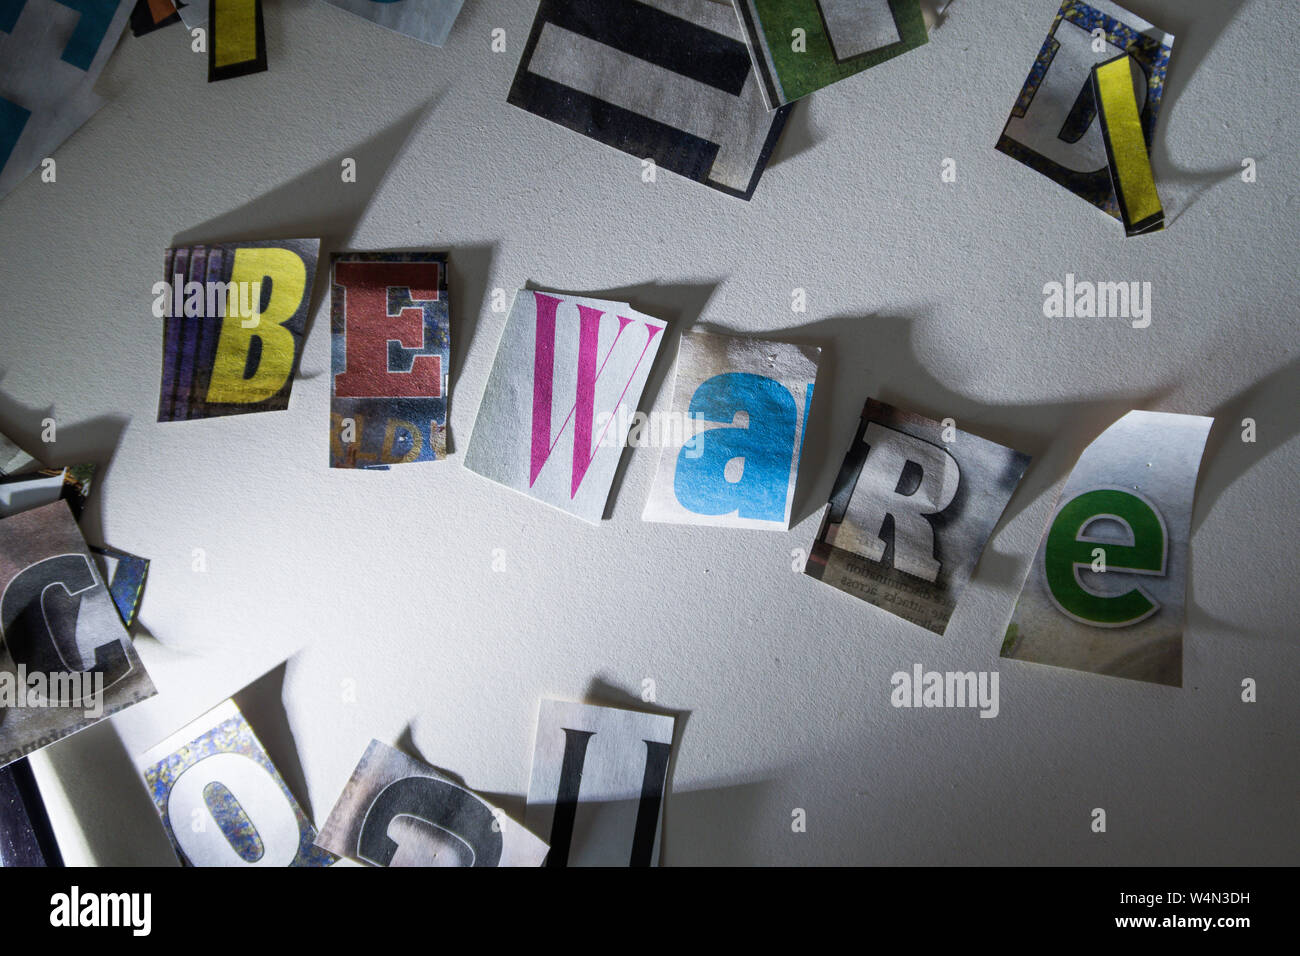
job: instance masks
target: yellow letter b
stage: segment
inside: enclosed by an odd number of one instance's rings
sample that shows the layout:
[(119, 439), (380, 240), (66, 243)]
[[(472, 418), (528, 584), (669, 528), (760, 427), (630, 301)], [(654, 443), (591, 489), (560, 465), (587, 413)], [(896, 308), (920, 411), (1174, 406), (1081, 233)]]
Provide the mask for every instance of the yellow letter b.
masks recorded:
[[(306, 267), (299, 255), (288, 249), (269, 247), (236, 248), (231, 276), (232, 290), (230, 298), (239, 303), (241, 283), (248, 283), (251, 288), (269, 289), (269, 300), (258, 316), (258, 321), (247, 327), (240, 309), (228, 307), (224, 316), (206, 400), (211, 403), (251, 404), (264, 401), (278, 393), (291, 375), (296, 357), (297, 337), (283, 325), (294, 317), (307, 291)], [(260, 354), (252, 360), (253, 339), (260, 339)]]

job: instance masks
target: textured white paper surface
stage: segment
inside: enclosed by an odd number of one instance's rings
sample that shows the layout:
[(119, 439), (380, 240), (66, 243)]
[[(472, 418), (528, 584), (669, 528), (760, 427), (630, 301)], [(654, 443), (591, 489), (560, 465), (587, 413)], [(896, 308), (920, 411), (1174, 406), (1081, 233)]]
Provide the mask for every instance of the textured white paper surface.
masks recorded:
[[(33, 760), (68, 861), (151, 863), (173, 858), (129, 757), (228, 697), (301, 647), (268, 701), (284, 713), (284, 730), (258, 734), (295, 752), (315, 818), (328, 812), (371, 737), (412, 742), (518, 818), (523, 810), (540, 697), (638, 706), (648, 677), (662, 706), (692, 712), (681, 728), (663, 832), (662, 864), (1294, 864), (1300, 767), (1277, 749), (1300, 722), (1300, 698), (1270, 676), (1300, 673), (1300, 601), (1280, 583), (1278, 569), (1300, 566), (1295, 500), (1300, 204), (1287, 161), (1300, 137), (1294, 5), (1273, 0), (1149, 0), (1142, 15), (1179, 35), (1154, 158), (1162, 199), (1179, 216), (1162, 235), (1126, 241), (1112, 221), (992, 148), (1056, 7), (957, 0), (927, 46), (799, 103), (750, 204), (668, 174), (643, 184), (640, 163), (505, 104), (534, 5), (467, 3), (445, 48), (435, 52), (312, 0), (286, 0), (267, 12), (273, 70), (208, 89), (196, 55), (165, 30), (111, 59), (102, 80), (111, 102), (60, 150), (56, 187), (31, 177), (0, 202), (0, 429), (54, 465), (112, 458), (87, 506), (111, 544), (153, 558), (136, 644), (161, 694)], [(491, 302), (530, 281), (625, 300), (681, 330), (697, 323), (825, 348), (790, 532), (756, 534), (640, 521), (659, 458), (654, 448), (627, 451), (608, 522), (595, 529), (459, 468), (506, 317)], [(366, 194), (369, 206), (337, 227), (351, 249), (453, 249), (452, 457), (433, 474), (329, 474), (320, 450), (329, 404), (328, 295), (321, 290), (289, 410), (175, 427), (155, 425), (160, 340), (148, 293), (172, 235), (230, 215), (225, 237), (297, 235)], [(1194, 508), (1183, 692), (997, 658), (1002, 634), (1061, 483), (1088, 442), (1130, 408), (1219, 415), (1238, 426), (1211, 436)], [(791, 552), (808, 547), (868, 393), (1035, 455), (942, 640), (798, 575)], [(1147, 330), (1108, 320), (1044, 320), (1042, 285), (1070, 272), (1092, 279), (1152, 280), (1156, 310)], [(1001, 671), (1000, 717), (890, 707), (890, 674), (924, 668)], [(366, 158), (430, 100), (435, 103), (386, 177)], [(186, 119), (222, 149), (186, 141), (169, 122), (183, 97), (203, 95), (204, 110)], [(648, 390), (647, 410), (671, 407), (671, 329)], [(60, 441), (41, 447), (39, 421), (53, 413)], [(1108, 807), (1109, 834), (1088, 831), (1093, 806)], [(1240, 702), (1242, 677), (1260, 680), (1260, 704)], [(358, 157), (358, 183), (339, 183), (340, 159)], [(493, 55), (486, 38), (504, 28), (511, 49)], [(1240, 181), (1242, 158), (1258, 160), (1258, 182)], [(1257, 420), (1257, 444), (1240, 441), (1242, 418)], [(791, 832), (792, 809), (808, 811), (807, 833)], [(807, 312), (791, 312), (793, 288), (807, 290)], [(957, 182), (939, 180), (945, 156), (957, 162)]]

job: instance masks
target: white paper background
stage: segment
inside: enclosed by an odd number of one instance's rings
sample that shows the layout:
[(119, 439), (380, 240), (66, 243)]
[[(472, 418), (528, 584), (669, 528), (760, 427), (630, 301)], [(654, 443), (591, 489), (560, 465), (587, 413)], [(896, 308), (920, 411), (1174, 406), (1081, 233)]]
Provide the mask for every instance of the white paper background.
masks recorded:
[[(661, 705), (687, 710), (666, 804), (663, 863), (935, 862), (1296, 863), (1297, 598), (1297, 350), (1296, 19), (1281, 0), (1132, 2), (1138, 13), (1179, 35), (1154, 163), (1172, 227), (1158, 236), (1125, 240), (1119, 223), (993, 148), (1058, 3), (960, 0), (927, 46), (816, 95), (797, 109), (750, 204), (665, 173), (644, 185), (640, 163), (504, 103), (534, 11), (526, 1), (468, 4), (440, 51), (313, 0), (286, 0), (266, 10), (271, 72), (210, 85), (178, 26), (123, 43), (99, 83), (109, 102), (58, 154), (58, 184), (29, 179), (0, 204), (0, 421), (31, 442), (49, 411), (60, 421), (59, 463), (118, 450), (92, 497), (88, 523), (116, 547), (153, 558), (138, 645), (161, 696), (113, 719), (126, 749), (145, 750), (303, 645), (307, 648), (243, 710), (306, 809), (321, 823), (372, 735), (411, 748), (521, 818), (541, 696), (626, 704), (651, 677)], [(606, 294), (680, 327), (693, 322), (826, 346), (791, 533), (776, 534), (642, 523), (658, 449), (630, 454), (609, 522), (593, 528), (459, 467), (505, 316), (489, 310), (489, 291), (526, 283)], [(148, 295), (172, 238), (225, 216), (206, 236), (338, 234), (358, 216), (352, 249), (451, 248), (453, 319), (451, 460), (372, 474), (328, 470), (329, 297), (320, 291), (299, 381), (287, 412), (155, 425), (162, 334)], [(1059, 483), (1086, 442), (1131, 407), (1258, 419), (1260, 443), (1241, 445), (1237, 428), (1212, 434), (1194, 513), (1184, 691), (997, 659), (1006, 621)], [(1036, 455), (943, 639), (795, 573), (790, 550), (806, 547), (868, 393)], [(169, 860), (167, 841), (127, 755), (106, 725), (56, 745), (37, 768), (68, 859), (134, 863)], [(1153, 324), (1042, 318), (1042, 285), (1071, 271), (1082, 278), (1154, 282)], [(890, 708), (890, 675), (919, 661), (928, 669), (1000, 670), (1001, 714)], [(429, 100), (435, 106), (384, 183), (375, 184), (403, 121)], [(646, 394), (669, 407), (671, 361), (659, 361)], [(338, 183), (341, 157), (358, 158), (359, 183)], [(1259, 160), (1257, 184), (1235, 178), (1244, 156)], [(1090, 810), (1107, 808), (1109, 833), (1090, 833)], [(1258, 704), (1238, 700), (1245, 676), (1260, 681)], [(808, 290), (808, 314), (790, 314), (793, 287)], [(492, 28), (506, 29), (509, 53), (490, 52)], [(939, 182), (944, 157), (957, 159), (958, 182)], [(807, 833), (791, 833), (791, 809), (807, 810)], [(208, 573), (191, 572), (192, 549), (206, 549)]]

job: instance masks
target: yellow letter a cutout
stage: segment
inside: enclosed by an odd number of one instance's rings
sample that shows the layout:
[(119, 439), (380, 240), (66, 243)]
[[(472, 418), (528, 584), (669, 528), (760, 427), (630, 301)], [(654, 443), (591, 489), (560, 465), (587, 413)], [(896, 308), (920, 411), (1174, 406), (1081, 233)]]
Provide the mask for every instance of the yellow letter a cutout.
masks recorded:
[(1131, 57), (1126, 53), (1093, 67), (1092, 80), (1111, 176), (1127, 237), (1164, 229), (1164, 214), (1157, 191), (1133, 86)]

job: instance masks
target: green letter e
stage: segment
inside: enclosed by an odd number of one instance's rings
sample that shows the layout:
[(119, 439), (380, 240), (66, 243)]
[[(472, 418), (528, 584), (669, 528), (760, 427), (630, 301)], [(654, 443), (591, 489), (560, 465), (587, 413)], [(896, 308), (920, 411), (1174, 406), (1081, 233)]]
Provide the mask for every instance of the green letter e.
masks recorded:
[[(1095, 547), (1104, 546), (1107, 573), (1118, 572), (1164, 575), (1167, 554), (1167, 536), (1163, 519), (1152, 504), (1135, 492), (1114, 488), (1104, 488), (1081, 493), (1061, 506), (1049, 530), (1045, 547), (1044, 568), (1048, 589), (1054, 603), (1066, 615), (1082, 623), (1100, 627), (1121, 627), (1139, 622), (1157, 611), (1160, 607), (1140, 586), (1117, 594), (1098, 593), (1084, 586), (1078, 575), (1079, 570), (1090, 568)], [(1113, 520), (1126, 528), (1131, 543), (1121, 544), (1088, 536), (1087, 529), (1098, 520)]]

